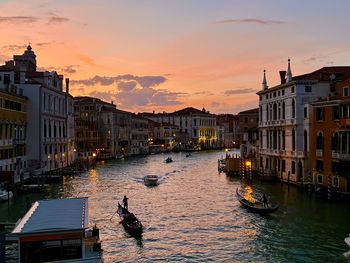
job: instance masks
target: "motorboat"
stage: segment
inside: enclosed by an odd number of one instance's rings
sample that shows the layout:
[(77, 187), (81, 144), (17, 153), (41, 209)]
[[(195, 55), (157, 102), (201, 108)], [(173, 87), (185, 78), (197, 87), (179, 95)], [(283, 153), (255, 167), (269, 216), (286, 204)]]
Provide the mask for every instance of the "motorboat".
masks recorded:
[(12, 191), (7, 192), (6, 190), (2, 189), (0, 189), (0, 202), (3, 201), (7, 201), (13, 197), (13, 195)]
[(344, 240), (346, 244), (350, 247), (350, 234), (349, 237), (345, 238)]
[(150, 186), (154, 186), (158, 185), (158, 176), (156, 175), (147, 175), (144, 177), (144, 181), (145, 185)]
[(121, 220), (121, 223), (127, 232), (132, 235), (140, 235), (142, 232), (143, 227), (142, 223), (138, 220), (134, 214), (129, 212), (128, 209), (124, 208), (118, 202), (118, 208), (117, 212)]
[(171, 159), (173, 158), (169, 157), (165, 160), (166, 163), (170, 163), (174, 161)]
[(237, 187), (236, 194), (237, 198), (239, 202), (240, 202), (242, 206), (253, 212), (259, 213), (261, 214), (265, 214), (273, 212), (277, 210), (279, 206), (277, 204), (270, 206), (265, 206), (263, 202), (257, 200), (253, 201), (246, 199), (239, 191)]

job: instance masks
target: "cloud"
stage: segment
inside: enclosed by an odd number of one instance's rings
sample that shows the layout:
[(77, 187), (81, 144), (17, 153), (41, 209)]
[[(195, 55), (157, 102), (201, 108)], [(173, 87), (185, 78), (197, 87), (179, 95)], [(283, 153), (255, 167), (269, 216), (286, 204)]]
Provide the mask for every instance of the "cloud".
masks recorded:
[(38, 70), (41, 71), (55, 71), (59, 73), (59, 74), (63, 73), (68, 74), (73, 74), (77, 72), (76, 68), (80, 67), (78, 66), (80, 65), (67, 65), (69, 66), (59, 67), (39, 67)]
[(58, 24), (70, 21), (70, 19), (65, 17), (53, 16), (52, 16), (48, 18), (48, 23), (53, 24)]
[(78, 80), (74, 80), (72, 81), (72, 85), (77, 85), (92, 86), (97, 85), (108, 86), (113, 84), (117, 85), (120, 89), (127, 88), (131, 89), (132, 82), (134, 82), (139, 85), (143, 88), (148, 88), (152, 87), (157, 86), (163, 83), (167, 80), (164, 76), (135, 76), (130, 74), (126, 74), (124, 75), (120, 75), (112, 77), (104, 76), (99, 76), (97, 75), (92, 78), (88, 79)]
[(226, 95), (236, 95), (240, 94), (255, 93), (258, 91), (251, 88), (238, 88), (240, 89), (227, 90), (223, 93)]
[(335, 63), (331, 60), (330, 56), (323, 54), (318, 54), (305, 59), (304, 62), (304, 63), (309, 64), (321, 64), (332, 65)]
[(21, 23), (25, 24), (37, 22), (39, 19), (37, 17), (31, 16), (0, 16), (0, 23)]
[[(6, 50), (12, 52), (20, 51), (24, 51), (27, 48), (28, 44), (12, 44), (8, 45), (5, 45), (1, 47), (1, 49)], [(52, 45), (52, 44), (56, 44), (59, 42), (53, 41), (51, 42), (44, 42), (30, 43), (31, 47), (35, 49), (38, 47), (40, 48)]]
[(247, 18), (249, 19), (229, 19), (217, 21), (216, 23), (234, 23), (251, 24), (267, 25), (282, 24), (286, 24), (286, 22), (285, 21), (275, 20), (268, 20), (252, 18)]
[(163, 89), (154, 89), (168, 80), (163, 76), (136, 76), (129, 74), (124, 75), (118, 75), (113, 77), (99, 76), (94, 76), (93, 78), (80, 80), (72, 80), (70, 84), (77, 86), (114, 86), (115, 91), (94, 91), (89, 93), (90, 96), (95, 96), (108, 101), (115, 100), (121, 109), (147, 109), (148, 107), (161, 106), (181, 105), (183, 103), (178, 99), (186, 93), (174, 92)]

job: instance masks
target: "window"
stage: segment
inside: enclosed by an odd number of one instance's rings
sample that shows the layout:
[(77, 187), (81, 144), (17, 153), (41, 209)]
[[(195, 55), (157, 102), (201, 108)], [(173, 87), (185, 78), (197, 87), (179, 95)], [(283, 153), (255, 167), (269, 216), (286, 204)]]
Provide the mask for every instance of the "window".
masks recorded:
[(324, 115), (323, 108), (317, 108), (316, 111), (316, 120), (319, 121), (323, 121), (324, 119)]
[(295, 100), (293, 98), (292, 103), (292, 118), (295, 118), (296, 110)]
[(319, 171), (323, 171), (323, 161), (321, 160), (316, 160), (316, 170)]
[(332, 172), (334, 173), (338, 173), (339, 171), (339, 162), (332, 162)]
[(317, 178), (317, 183), (319, 184), (323, 184), (323, 176), (322, 175), (318, 175)]
[(338, 133), (334, 133), (336, 134), (333, 134), (331, 143), (332, 149), (332, 151), (338, 151), (339, 140), (339, 136)]
[(284, 90), (282, 90), (282, 97), (284, 94)]
[(324, 142), (323, 134), (320, 132), (319, 132), (316, 139), (316, 149), (319, 150), (323, 150), (323, 146)]
[(332, 108), (333, 112), (332, 116), (333, 114), (333, 120), (338, 120), (339, 118), (339, 107), (337, 106), (333, 106)]
[(291, 88), (291, 93), (294, 93), (295, 89), (295, 87), (293, 85)]
[(266, 94), (266, 99), (268, 99), (268, 94)]
[(285, 103), (283, 100), (282, 107), (282, 119), (285, 119)]
[(292, 135), (292, 150), (295, 151), (295, 145), (296, 147), (295, 143), (296, 145), (295, 141), (296, 143), (295, 136), (295, 131), (293, 128)]
[(333, 185), (332, 183), (333, 187), (337, 187), (338, 189), (339, 185), (339, 177), (334, 176), (333, 179)]
[(296, 169), (295, 165), (295, 161), (292, 161), (291, 164), (291, 171), (292, 169), (291, 173), (294, 174), (295, 174), (295, 167)]
[(273, 97), (276, 97), (276, 92), (274, 92), (273, 95)]
[(308, 143), (307, 132), (308, 131), (304, 130), (304, 151), (307, 151), (308, 147)]
[(304, 118), (307, 118), (307, 107), (304, 107)]
[(349, 87), (344, 87), (343, 90), (343, 96), (345, 97), (349, 96)]
[(305, 92), (312, 92), (312, 86), (305, 86)]

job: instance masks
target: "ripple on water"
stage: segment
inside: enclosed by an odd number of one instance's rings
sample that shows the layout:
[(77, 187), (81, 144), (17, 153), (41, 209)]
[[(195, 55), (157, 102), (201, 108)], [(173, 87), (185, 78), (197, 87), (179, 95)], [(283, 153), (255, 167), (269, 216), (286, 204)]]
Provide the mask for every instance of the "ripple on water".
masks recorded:
[[(89, 196), (89, 213), (91, 224), (96, 223), (100, 228), (105, 262), (323, 262), (347, 262), (350, 254), (342, 239), (349, 234), (350, 209), (345, 205), (330, 205), (318, 199), (304, 195), (292, 188), (288, 191), (283, 185), (259, 184), (254, 185), (260, 190), (272, 194), (280, 204), (280, 209), (271, 216), (261, 216), (250, 212), (240, 206), (235, 197), (235, 191), (240, 183), (239, 179), (217, 173), (217, 160), (223, 154), (219, 152), (203, 152), (194, 154), (189, 158), (185, 158), (185, 154), (180, 153), (163, 155), (152, 155), (145, 157), (128, 159), (121, 161), (107, 162), (78, 177), (69, 178), (60, 186), (51, 189), (47, 196), (60, 197)], [(142, 222), (145, 228), (142, 237), (137, 239), (128, 235), (120, 223), (118, 215), (111, 218), (124, 195), (128, 196), (130, 209)], [(143, 177), (147, 174), (155, 174), (160, 176), (158, 187), (148, 188), (143, 183)], [(163, 163), (167, 156), (171, 156), (175, 162), (168, 164)], [(7, 212), (6, 207), (0, 204), (0, 217)]]

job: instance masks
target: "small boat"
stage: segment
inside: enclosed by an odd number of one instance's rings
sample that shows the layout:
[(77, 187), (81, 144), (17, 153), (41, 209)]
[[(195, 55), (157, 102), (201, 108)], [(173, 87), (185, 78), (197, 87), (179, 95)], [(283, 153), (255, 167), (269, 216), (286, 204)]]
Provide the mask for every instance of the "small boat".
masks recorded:
[(142, 224), (136, 217), (133, 213), (131, 213), (126, 209), (121, 206), (119, 202), (118, 204), (118, 208), (117, 212), (121, 219), (121, 222), (126, 231), (127, 231), (132, 235), (138, 235), (142, 233), (143, 226)]
[(144, 181), (145, 185), (150, 186), (154, 186), (158, 185), (158, 176), (156, 175), (147, 175), (144, 177)]
[(2, 189), (0, 189), (0, 202), (3, 201), (7, 201), (13, 197), (13, 195), (12, 191), (7, 192), (6, 190)]
[(345, 238), (344, 240), (346, 244), (350, 247), (350, 234), (349, 237)]
[(186, 157), (190, 157), (191, 155), (191, 153), (187, 153), (186, 156)]
[(170, 163), (174, 161), (171, 159), (173, 158), (169, 157), (165, 160), (166, 163)]
[(279, 206), (277, 205), (266, 207), (264, 206), (263, 202), (259, 201), (255, 202), (252, 202), (246, 199), (239, 193), (238, 189), (237, 187), (236, 194), (237, 198), (241, 205), (250, 210), (257, 213), (264, 214), (270, 213), (275, 211), (277, 210)]

